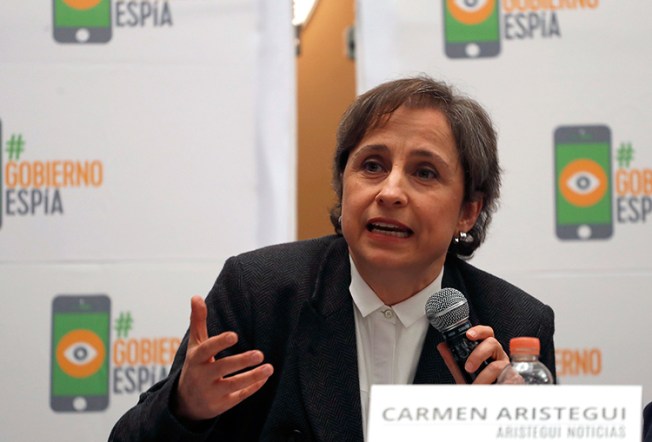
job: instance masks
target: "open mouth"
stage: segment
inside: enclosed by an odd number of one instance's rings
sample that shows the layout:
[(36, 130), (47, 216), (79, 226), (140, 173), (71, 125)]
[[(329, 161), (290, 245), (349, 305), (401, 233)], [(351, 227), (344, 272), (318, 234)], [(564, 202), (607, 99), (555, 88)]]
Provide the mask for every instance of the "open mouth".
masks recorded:
[(367, 229), (369, 232), (376, 233), (401, 238), (406, 238), (410, 236), (414, 233), (411, 229), (403, 227), (398, 226), (394, 224), (381, 223), (370, 223), (367, 225)]

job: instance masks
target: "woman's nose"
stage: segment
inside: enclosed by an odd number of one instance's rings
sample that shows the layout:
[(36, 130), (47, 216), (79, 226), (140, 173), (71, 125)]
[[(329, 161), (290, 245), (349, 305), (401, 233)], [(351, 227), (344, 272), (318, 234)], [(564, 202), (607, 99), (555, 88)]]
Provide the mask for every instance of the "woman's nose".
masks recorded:
[(380, 204), (386, 205), (401, 206), (407, 204), (407, 195), (405, 189), (405, 180), (402, 174), (396, 171), (391, 171), (383, 181), (375, 200)]

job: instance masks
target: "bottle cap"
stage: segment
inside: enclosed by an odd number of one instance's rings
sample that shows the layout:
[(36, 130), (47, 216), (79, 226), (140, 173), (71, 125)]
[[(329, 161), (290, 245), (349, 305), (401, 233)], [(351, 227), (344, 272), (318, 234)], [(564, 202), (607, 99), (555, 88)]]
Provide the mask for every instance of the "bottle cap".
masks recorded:
[(518, 337), (510, 339), (510, 354), (522, 354), (539, 355), (540, 351), (540, 342), (538, 338), (534, 337)]

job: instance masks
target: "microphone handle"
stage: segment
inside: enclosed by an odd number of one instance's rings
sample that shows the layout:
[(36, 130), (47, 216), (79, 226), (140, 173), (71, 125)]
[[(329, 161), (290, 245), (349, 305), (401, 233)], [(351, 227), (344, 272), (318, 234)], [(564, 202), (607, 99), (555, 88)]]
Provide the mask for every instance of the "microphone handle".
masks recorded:
[(468, 320), (466, 322), (454, 328), (443, 333), (446, 342), (458, 365), (466, 383), (469, 384), (473, 383), (480, 371), (481, 371), (489, 364), (485, 359), (479, 367), (474, 373), (467, 372), (464, 368), (466, 361), (473, 350), (478, 344), (478, 342), (469, 340), (466, 336), (466, 331), (473, 326), (471, 324)]

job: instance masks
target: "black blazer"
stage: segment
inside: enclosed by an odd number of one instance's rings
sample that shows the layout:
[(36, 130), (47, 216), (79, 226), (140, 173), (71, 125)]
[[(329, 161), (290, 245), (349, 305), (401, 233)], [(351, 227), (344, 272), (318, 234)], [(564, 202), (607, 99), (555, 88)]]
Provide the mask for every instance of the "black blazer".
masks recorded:
[(652, 402), (647, 404), (648, 405), (644, 408), (643, 417), (643, 442), (652, 442)]
[[(170, 405), (183, 362), (187, 344), (187, 333), (176, 356), (168, 378), (141, 395), (140, 402), (120, 419), (111, 433), (110, 440), (247, 441), (251, 440), (362, 441), (362, 425), (353, 304), (349, 291), (350, 269), (347, 245), (342, 237), (330, 236), (317, 239), (273, 246), (233, 257), (228, 260), (207, 298), (209, 336), (231, 329), (239, 334), (238, 344), (225, 355), (259, 348), (275, 369), (274, 374), (260, 391), (216, 419), (189, 426), (184, 425), (171, 414)], [(492, 326), (496, 337), (506, 350), (512, 336), (536, 336), (541, 340), (542, 360), (555, 375), (553, 335), (554, 321), (552, 309), (510, 284), (470, 265), (451, 255), (446, 261), (442, 287), (455, 287), (467, 296), (472, 323)], [(429, 327), (413, 383), (449, 384), (455, 382), (436, 348), (442, 337)]]

